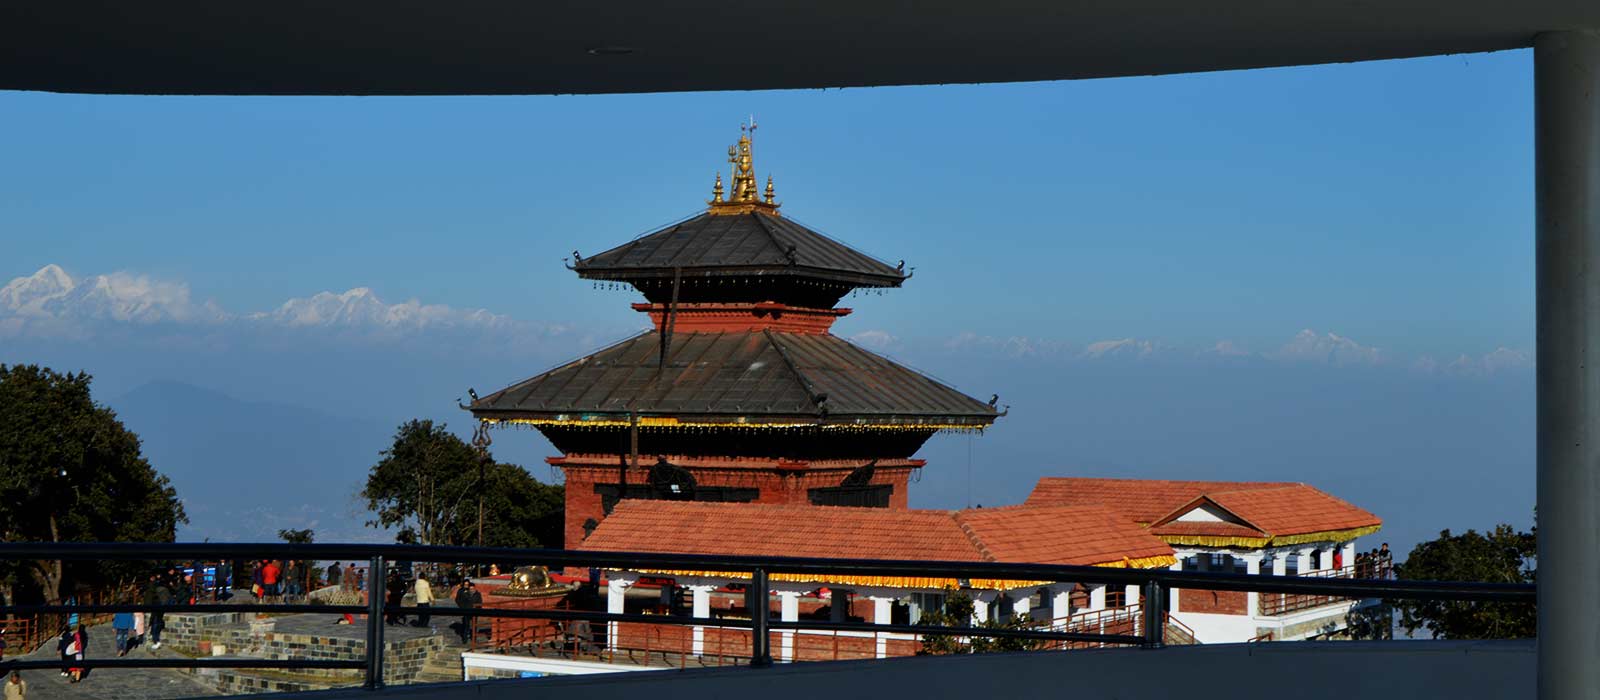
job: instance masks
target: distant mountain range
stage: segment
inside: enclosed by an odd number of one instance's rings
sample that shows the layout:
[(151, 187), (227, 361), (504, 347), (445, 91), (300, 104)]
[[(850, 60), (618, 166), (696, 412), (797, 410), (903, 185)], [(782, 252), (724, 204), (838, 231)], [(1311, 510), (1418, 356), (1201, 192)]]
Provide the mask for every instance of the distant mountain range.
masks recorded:
[(365, 510), (356, 497), (369, 467), (379, 459), (378, 451), (386, 445), (395, 427), (376, 421), (337, 417), (292, 405), (237, 400), (224, 394), (177, 382), (164, 381), (146, 384), (106, 402), (129, 428), (141, 436), (145, 457), (172, 480), (192, 522), (180, 530), (180, 540), (209, 539), (224, 541), (273, 541), (282, 528), (314, 528), (322, 541), (350, 541), (388, 539), (380, 532), (360, 526)]

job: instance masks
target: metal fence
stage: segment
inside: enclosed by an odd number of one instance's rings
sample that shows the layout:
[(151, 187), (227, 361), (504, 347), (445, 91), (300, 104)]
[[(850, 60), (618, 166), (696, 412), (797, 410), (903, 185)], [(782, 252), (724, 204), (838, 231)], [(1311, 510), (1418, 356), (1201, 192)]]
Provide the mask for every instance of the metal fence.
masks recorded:
[[(0, 615), (104, 614), (122, 612), (256, 612), (366, 615), (365, 660), (129, 658), (84, 659), (72, 665), (84, 668), (194, 668), (357, 669), (365, 672), (365, 688), (383, 687), (385, 614), (441, 614), (441, 609), (385, 606), (383, 594), (386, 565), (391, 562), (441, 562), (472, 565), (512, 562), (562, 567), (663, 571), (715, 571), (750, 575), (749, 596), (753, 602), (769, 598), (768, 575), (775, 574), (1048, 581), (1140, 586), (1143, 618), (1136, 634), (1029, 629), (985, 628), (977, 633), (990, 638), (1020, 638), (1067, 646), (1071, 643), (1130, 645), (1152, 650), (1164, 648), (1165, 604), (1170, 589), (1200, 589), (1353, 598), (1415, 599), (1533, 603), (1534, 585), (1275, 576), (1032, 564), (692, 555), (400, 545), (308, 544), (0, 543), (0, 560), (150, 561), (161, 562), (213, 559), (358, 560), (367, 562), (369, 601), (364, 605), (215, 603), (182, 605), (105, 604), (0, 606)], [(920, 635), (974, 635), (974, 628), (903, 624), (771, 620), (768, 615), (753, 615), (751, 620), (721, 620), (718, 626), (750, 629), (750, 667), (771, 666), (771, 631), (786, 630), (901, 633)], [(603, 622), (632, 622), (690, 626), (707, 624), (704, 619), (573, 610), (473, 607), (473, 617)], [(61, 661), (0, 661), (0, 671), (59, 668)]]

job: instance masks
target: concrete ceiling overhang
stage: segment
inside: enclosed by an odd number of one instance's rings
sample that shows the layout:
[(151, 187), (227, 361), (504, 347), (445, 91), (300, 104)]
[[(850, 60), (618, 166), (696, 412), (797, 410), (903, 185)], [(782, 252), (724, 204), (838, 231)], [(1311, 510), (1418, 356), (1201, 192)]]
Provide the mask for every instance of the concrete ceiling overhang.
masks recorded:
[(1541, 31), (1600, 28), (1600, 3), (1593, 0), (1005, 0), (966, 1), (798, 0), (720, 3), (631, 0), (544, 2), (533, 0), (12, 0), (0, 4), (0, 88), (93, 93), (357, 95), (620, 93), (1027, 81), (1145, 75), (1383, 59), (1520, 48)]

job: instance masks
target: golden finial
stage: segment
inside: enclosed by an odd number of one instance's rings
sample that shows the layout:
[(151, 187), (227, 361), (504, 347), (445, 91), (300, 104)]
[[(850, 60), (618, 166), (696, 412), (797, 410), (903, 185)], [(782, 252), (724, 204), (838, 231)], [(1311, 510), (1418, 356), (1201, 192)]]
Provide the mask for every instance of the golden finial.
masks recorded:
[(757, 126), (753, 118), (747, 123), (740, 126), (741, 134), (737, 143), (728, 147), (728, 161), (731, 167), (726, 200), (722, 198), (720, 174), (718, 176), (710, 213), (717, 214), (736, 214), (759, 212), (776, 216), (778, 205), (775, 200), (771, 177), (769, 176), (764, 201), (754, 174), (752, 137)]

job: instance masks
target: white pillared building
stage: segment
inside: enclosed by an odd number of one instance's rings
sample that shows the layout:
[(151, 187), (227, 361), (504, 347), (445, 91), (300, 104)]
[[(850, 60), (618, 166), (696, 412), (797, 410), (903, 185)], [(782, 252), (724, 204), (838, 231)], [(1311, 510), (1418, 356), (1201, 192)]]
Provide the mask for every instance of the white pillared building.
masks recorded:
[[(1041, 478), (1026, 502), (1026, 506), (1095, 505), (1111, 509), (1171, 546), (1177, 561), (1173, 569), (1258, 575), (1360, 578), (1387, 577), (1387, 565), (1358, 563), (1356, 539), (1377, 532), (1382, 521), (1371, 513), (1310, 486), (1291, 482), (1242, 482), (1080, 478)], [(1345, 629), (1346, 614), (1364, 601), (1324, 596), (1271, 594), (1200, 590), (1176, 590), (1168, 598), (1170, 617), (1191, 629), (1200, 643), (1240, 642), (1261, 639), (1291, 640), (1336, 636)]]

